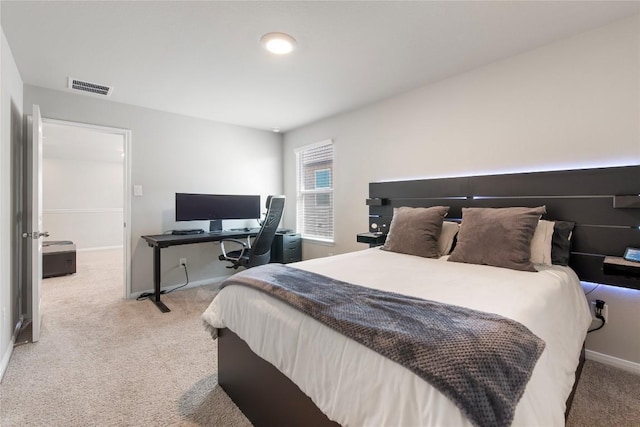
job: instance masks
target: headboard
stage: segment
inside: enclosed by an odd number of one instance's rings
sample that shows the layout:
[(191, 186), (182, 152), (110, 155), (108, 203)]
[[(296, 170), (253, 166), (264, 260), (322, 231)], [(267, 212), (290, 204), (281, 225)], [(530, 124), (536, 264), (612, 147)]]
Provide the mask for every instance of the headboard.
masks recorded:
[(604, 274), (602, 269), (604, 256), (622, 256), (627, 246), (640, 247), (640, 166), (631, 166), (478, 176), (369, 183), (369, 225), (376, 223), (386, 234), (393, 214), (393, 208), (402, 206), (425, 207), (441, 205), (451, 206), (448, 219), (460, 219), (462, 207), (498, 207), (521, 206), (532, 207), (546, 204), (547, 212), (546, 219), (572, 221), (576, 223), (573, 233), (570, 264), (581, 280), (592, 282), (640, 289), (640, 279), (618, 275)]

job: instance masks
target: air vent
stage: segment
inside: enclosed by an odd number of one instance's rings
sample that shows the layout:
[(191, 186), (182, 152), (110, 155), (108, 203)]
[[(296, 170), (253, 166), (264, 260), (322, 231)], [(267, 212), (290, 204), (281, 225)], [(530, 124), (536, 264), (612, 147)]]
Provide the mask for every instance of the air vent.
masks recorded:
[(93, 83), (92, 83), (69, 77), (68, 80), (68, 88), (76, 90), (104, 96), (110, 96), (114, 88), (109, 86)]

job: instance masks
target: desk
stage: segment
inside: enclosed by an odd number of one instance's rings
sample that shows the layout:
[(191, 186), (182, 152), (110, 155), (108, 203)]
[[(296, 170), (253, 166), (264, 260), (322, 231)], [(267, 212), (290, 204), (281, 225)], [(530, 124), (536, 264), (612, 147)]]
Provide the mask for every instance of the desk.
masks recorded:
[(159, 235), (147, 235), (141, 236), (154, 251), (154, 269), (153, 273), (154, 287), (154, 295), (152, 300), (155, 304), (163, 313), (170, 312), (170, 309), (160, 300), (161, 264), (161, 259), (160, 252), (162, 248), (166, 248), (172, 246), (219, 241), (231, 238), (243, 238), (256, 236), (260, 229), (256, 228), (247, 231), (226, 231), (207, 233), (184, 235), (163, 234)]

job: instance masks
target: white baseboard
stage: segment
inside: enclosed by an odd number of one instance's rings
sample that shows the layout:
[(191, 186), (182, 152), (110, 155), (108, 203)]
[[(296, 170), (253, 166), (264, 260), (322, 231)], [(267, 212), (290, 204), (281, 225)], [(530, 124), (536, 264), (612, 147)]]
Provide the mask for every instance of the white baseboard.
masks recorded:
[[(196, 281), (192, 281), (186, 286), (180, 289), (180, 291), (192, 288), (212, 285), (220, 283), (232, 275), (226, 275), (224, 276), (214, 277)], [(152, 289), (138, 292), (132, 292), (129, 298), (134, 299), (138, 297), (144, 293), (152, 293), (155, 291)], [(170, 290), (181, 285), (177, 284), (178, 285), (163, 286), (160, 290)]]
[(16, 334), (14, 334), (10, 341), (7, 349), (4, 354), (1, 362), (0, 363), (0, 382), (1, 382), (8, 366), (11, 357), (15, 342)]
[(15, 326), (13, 334), (8, 347), (4, 354), (1, 362), (0, 363), (0, 382), (1, 382), (8, 366), (12, 353), (15, 343), (16, 338), (17, 338), (23, 324), (24, 320), (21, 315), (18, 321)]
[(600, 353), (590, 350), (585, 350), (585, 355), (586, 359), (595, 361), (639, 375), (640, 375), (640, 363), (633, 362), (618, 358), (608, 355)]

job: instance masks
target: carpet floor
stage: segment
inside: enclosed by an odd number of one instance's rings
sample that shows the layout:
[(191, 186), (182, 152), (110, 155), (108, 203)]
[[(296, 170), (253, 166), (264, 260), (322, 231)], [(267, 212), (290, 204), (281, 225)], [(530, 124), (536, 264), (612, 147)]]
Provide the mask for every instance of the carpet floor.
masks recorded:
[(163, 300), (171, 309), (171, 313), (162, 313), (149, 301), (123, 300), (122, 251), (77, 252), (77, 274), (42, 280), (42, 329), (40, 342), (16, 347), (0, 387), (0, 426), (251, 426), (247, 420), (217, 384), (217, 345), (203, 328), (200, 316), (215, 294), (215, 289), (203, 287), (174, 292), (163, 296)]
[[(122, 300), (122, 252), (115, 250), (78, 253), (78, 272), (74, 275), (43, 280), (43, 318), (40, 342), (16, 346), (0, 388), (0, 426), (251, 426), (249, 422), (217, 384), (217, 347), (203, 327), (199, 317), (216, 293), (213, 287), (194, 288), (165, 295), (162, 299), (173, 311), (163, 314), (149, 301)], [(595, 362), (587, 361), (567, 426), (640, 426), (640, 377)]]

